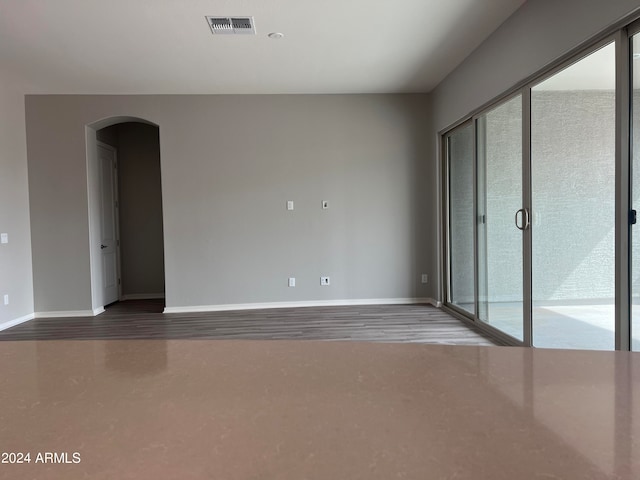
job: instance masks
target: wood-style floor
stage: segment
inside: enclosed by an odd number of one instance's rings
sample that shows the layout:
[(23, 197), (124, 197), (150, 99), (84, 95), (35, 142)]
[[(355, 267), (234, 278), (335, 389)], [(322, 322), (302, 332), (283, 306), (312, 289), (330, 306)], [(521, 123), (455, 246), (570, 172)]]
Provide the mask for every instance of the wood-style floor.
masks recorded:
[(120, 302), (108, 307), (102, 315), (91, 317), (36, 319), (0, 332), (0, 340), (39, 340), (152, 339), (284, 339), (307, 340), (343, 340), (389, 342), (407, 342), (464, 345), (495, 345), (499, 343), (439, 309), (426, 305), (390, 305), (272, 309), (180, 314), (162, 314), (164, 300)]

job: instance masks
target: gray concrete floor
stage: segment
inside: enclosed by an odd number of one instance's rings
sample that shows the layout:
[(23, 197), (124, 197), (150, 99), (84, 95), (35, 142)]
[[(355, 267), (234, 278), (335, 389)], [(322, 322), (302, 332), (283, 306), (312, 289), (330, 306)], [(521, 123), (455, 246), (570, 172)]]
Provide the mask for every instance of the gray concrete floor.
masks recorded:
[[(533, 343), (535, 347), (550, 348), (562, 348), (600, 350), (613, 350), (615, 345), (615, 337), (614, 304), (571, 305), (534, 305), (533, 312)], [(522, 340), (522, 303), (489, 303), (489, 324), (517, 338)], [(632, 350), (640, 352), (640, 305), (634, 305), (632, 327)], [(473, 305), (460, 305), (468, 311), (473, 311)]]

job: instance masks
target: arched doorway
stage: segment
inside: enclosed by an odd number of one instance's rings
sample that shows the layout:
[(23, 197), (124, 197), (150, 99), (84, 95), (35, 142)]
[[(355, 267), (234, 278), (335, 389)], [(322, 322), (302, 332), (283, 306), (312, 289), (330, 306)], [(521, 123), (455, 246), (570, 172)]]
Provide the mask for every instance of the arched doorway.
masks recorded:
[(102, 311), (105, 306), (118, 301), (160, 299), (165, 297), (164, 268), (164, 246), (159, 131), (158, 126), (146, 120), (132, 117), (112, 117), (86, 126), (87, 145), (91, 272), (92, 286), (92, 302), (94, 311)]

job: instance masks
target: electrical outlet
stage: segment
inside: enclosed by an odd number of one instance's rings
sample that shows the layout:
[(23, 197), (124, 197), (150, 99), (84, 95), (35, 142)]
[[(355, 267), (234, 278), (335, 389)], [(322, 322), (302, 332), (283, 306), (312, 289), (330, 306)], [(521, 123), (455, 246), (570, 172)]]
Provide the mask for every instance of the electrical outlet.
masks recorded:
[(427, 284), (428, 282), (428, 275), (426, 274), (422, 274), (421, 277), (421, 283), (423, 284)]
[(6, 294), (4, 296), (4, 305), (8, 305), (9, 303), (9, 296), (10, 295)]
[(0, 243), (5, 244), (9, 243), (8, 242), (8, 233), (1, 233), (0, 236)]
[(330, 277), (321, 277), (320, 280), (320, 285), (322, 286), (326, 286), (330, 285)]
[(288, 286), (291, 287), (295, 287), (296, 285), (296, 281), (295, 277), (289, 277), (288, 280)]
[(287, 201), (287, 210), (294, 210), (294, 202), (292, 201)]

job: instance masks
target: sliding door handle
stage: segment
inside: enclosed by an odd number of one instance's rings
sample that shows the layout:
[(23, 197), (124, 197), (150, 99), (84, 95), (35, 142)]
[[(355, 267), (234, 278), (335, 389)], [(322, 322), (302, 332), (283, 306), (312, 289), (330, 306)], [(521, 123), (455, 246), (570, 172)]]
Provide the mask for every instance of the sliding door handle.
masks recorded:
[[(528, 229), (530, 225), (529, 211), (524, 208), (520, 208), (515, 214), (515, 222), (516, 226), (519, 230), (523, 231)], [(522, 214), (522, 226), (520, 225), (519, 218), (519, 214)]]

